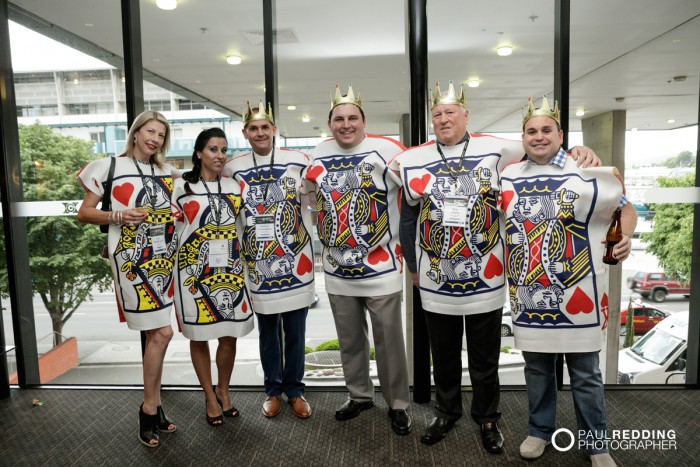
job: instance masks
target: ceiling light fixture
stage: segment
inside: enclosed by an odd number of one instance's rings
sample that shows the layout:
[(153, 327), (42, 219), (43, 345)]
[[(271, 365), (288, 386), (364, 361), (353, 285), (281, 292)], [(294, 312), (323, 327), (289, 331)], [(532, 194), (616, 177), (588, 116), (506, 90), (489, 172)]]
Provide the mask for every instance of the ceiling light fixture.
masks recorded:
[(468, 87), (473, 88), (479, 87), (480, 83), (480, 82), (478, 79), (474, 78), (473, 79), (469, 79), (467, 82)]
[(497, 48), (497, 54), (500, 56), (508, 56), (512, 54), (513, 50), (511, 46), (502, 46)]
[(227, 63), (231, 65), (238, 65), (242, 62), (242, 58), (240, 56), (234, 55), (228, 55), (226, 58)]
[(302, 122), (307, 123), (311, 122), (310, 121), (310, 117), (308, 116), (303, 116), (302, 118)]
[(288, 105), (287, 108), (287, 110), (294, 111), (292, 110), (296, 110), (296, 106), (294, 105)]
[(577, 117), (581, 117), (585, 115), (585, 111), (582, 109), (578, 109), (575, 114)]
[(675, 119), (669, 119), (668, 118), (667, 123), (671, 124), (675, 123)]
[(177, 0), (156, 0), (156, 4), (160, 9), (167, 10), (173, 10), (177, 8)]

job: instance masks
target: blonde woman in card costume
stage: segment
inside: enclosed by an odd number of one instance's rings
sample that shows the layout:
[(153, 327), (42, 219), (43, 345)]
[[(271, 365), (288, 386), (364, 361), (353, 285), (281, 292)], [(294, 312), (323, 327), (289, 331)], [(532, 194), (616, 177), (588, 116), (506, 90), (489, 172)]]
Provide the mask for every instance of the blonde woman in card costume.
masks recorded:
[[(201, 132), (196, 139), (192, 158), (193, 169), (175, 182), (172, 207), (176, 223), (178, 245), (175, 272), (175, 299), (176, 315), (183, 333), (190, 341), (191, 359), (205, 396), (207, 423), (215, 427), (223, 425), (223, 416), (235, 417), (240, 414), (230, 401), (229, 386), (235, 360), (237, 339), (253, 331), (254, 323), (250, 300), (244, 282), (242, 262), (240, 258), (236, 221), (241, 205), (239, 183), (220, 175), (226, 161), (227, 144), (225, 132), (218, 128), (211, 128)], [(216, 364), (218, 372), (217, 386), (212, 385), (209, 339), (217, 339)]]
[(80, 222), (101, 225), (109, 225), (108, 249), (120, 317), (132, 329), (146, 332), (146, 343), (143, 359), (144, 401), (139, 410), (139, 439), (147, 447), (159, 446), (159, 432), (174, 432), (177, 426), (168, 420), (161, 406), (160, 392), (164, 355), (174, 333), (169, 322), (173, 295), (172, 282), (174, 243), (174, 227), (170, 209), (170, 196), (172, 191), (174, 167), (164, 163), (165, 155), (170, 143), (170, 126), (162, 114), (148, 110), (137, 116), (129, 131), (125, 153), (115, 159), (111, 181), (111, 192), (107, 194), (111, 207), (109, 211), (99, 209), (110, 176), (112, 160), (108, 157), (91, 162), (79, 172), (78, 176), (86, 191), (85, 197), (78, 213)]

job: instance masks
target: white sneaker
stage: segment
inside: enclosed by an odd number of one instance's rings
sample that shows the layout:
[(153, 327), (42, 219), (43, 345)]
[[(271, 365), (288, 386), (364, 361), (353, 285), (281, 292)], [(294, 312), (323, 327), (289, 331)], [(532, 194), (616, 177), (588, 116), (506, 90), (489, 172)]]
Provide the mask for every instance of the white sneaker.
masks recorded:
[(612, 458), (609, 453), (602, 453), (598, 454), (590, 455), (591, 463), (592, 467), (616, 467), (617, 464), (615, 462)]
[(536, 459), (543, 455), (546, 446), (551, 442), (534, 436), (528, 436), (521, 444), (519, 449), (521, 457), (525, 459)]

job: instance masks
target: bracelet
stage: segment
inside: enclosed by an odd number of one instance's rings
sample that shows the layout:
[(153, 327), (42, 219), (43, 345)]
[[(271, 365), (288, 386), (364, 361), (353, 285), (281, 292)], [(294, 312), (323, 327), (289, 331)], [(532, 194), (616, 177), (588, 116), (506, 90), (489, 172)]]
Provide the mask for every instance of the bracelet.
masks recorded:
[(119, 216), (118, 223), (119, 225), (123, 224), (123, 213), (122, 211), (118, 211), (118, 218)]

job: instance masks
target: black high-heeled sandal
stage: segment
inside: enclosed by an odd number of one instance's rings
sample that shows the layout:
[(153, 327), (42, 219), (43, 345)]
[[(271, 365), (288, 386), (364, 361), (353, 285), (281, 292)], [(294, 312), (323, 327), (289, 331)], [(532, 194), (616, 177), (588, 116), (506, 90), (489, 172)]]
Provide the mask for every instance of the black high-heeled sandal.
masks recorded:
[(232, 405), (230, 409), (228, 409), (224, 410), (222, 401), (221, 401), (216, 393), (216, 386), (213, 387), (217, 402), (221, 408), (222, 410), (223, 415), (229, 417), (237, 417), (241, 414), (240, 413), (236, 407)]
[(206, 399), (205, 400), (205, 414), (207, 422), (210, 426), (217, 427), (222, 426), (223, 424), (223, 415), (219, 414), (218, 416), (212, 417), (209, 416), (207, 410), (208, 412), (208, 405)]
[[(159, 438), (157, 425), (158, 423), (158, 415), (156, 414), (151, 415), (147, 414), (143, 411), (143, 403), (139, 410), (139, 439), (141, 443), (150, 448), (154, 448), (159, 446)], [(157, 443), (151, 443), (154, 439)]]
[[(176, 431), (177, 427), (175, 423), (168, 419), (162, 407), (163, 406), (157, 406), (157, 412), (158, 420), (157, 427), (160, 432), (169, 433)], [(169, 428), (172, 424), (173, 428)]]

